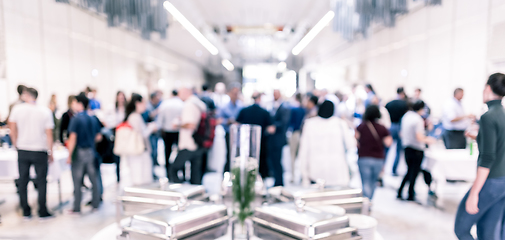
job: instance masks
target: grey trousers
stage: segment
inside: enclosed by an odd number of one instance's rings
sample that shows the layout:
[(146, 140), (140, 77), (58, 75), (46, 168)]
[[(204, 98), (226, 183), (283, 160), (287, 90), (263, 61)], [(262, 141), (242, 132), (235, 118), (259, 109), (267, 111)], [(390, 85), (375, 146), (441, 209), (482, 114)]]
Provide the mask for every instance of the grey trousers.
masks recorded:
[(82, 186), (83, 180), (85, 173), (89, 176), (88, 177), (92, 184), (92, 208), (98, 208), (100, 201), (100, 190), (98, 184), (98, 179), (94, 162), (95, 155), (94, 154), (94, 150), (90, 148), (82, 149), (84, 148), (77, 148), (74, 154), (74, 158), (71, 165), (72, 176), (74, 185), (74, 205), (73, 212), (80, 212), (81, 208), (82, 194)]

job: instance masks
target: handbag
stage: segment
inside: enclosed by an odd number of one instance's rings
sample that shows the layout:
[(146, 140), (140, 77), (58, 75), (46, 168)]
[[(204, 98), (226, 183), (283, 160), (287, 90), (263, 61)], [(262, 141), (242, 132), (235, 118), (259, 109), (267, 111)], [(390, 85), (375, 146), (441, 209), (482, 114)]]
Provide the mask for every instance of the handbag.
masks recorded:
[(113, 151), (115, 155), (120, 156), (133, 156), (142, 154), (145, 150), (145, 147), (143, 137), (136, 131), (133, 128), (128, 122), (124, 122), (117, 126), (116, 131), (115, 142)]

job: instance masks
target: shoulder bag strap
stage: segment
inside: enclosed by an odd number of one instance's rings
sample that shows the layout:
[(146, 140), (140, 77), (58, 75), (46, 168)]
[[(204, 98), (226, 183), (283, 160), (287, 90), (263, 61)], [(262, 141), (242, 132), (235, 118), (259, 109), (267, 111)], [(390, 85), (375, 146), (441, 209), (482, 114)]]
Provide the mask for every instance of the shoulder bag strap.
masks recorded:
[(367, 121), (366, 124), (374, 137), (379, 143), (383, 143), (382, 142), (380, 138), (378, 133), (373, 125), (370, 121)]

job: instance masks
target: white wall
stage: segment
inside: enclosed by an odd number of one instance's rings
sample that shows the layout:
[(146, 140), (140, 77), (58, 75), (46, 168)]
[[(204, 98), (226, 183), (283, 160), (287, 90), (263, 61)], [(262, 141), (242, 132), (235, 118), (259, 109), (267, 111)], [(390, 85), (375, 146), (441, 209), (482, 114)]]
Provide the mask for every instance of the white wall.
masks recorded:
[[(108, 28), (105, 19), (83, 10), (66, 4), (57, 3), (53, 0), (3, 0), (3, 11), (0, 16), (4, 17), (7, 67), (7, 79), (0, 80), (0, 87), (7, 86), (7, 91), (0, 91), (0, 115), (5, 116), (7, 103), (17, 98), (15, 89), (18, 84), (25, 84), (39, 89), (39, 104), (47, 104), (51, 94), (56, 93), (60, 109), (66, 109), (66, 99), (69, 94), (75, 94), (83, 90), (87, 85), (98, 88), (98, 98), (102, 101), (102, 105), (107, 106), (113, 103), (116, 90), (122, 90), (128, 93), (134, 92), (146, 92), (148, 87), (151, 90), (155, 88), (158, 79), (139, 79), (139, 66), (149, 69), (157, 69), (157, 76), (166, 80), (167, 84), (164, 90), (170, 90), (182, 81), (189, 81), (199, 85), (204, 81), (201, 66), (174, 55), (159, 44), (143, 40), (135, 33), (116, 28)], [(92, 77), (90, 72), (96, 68), (99, 72), (98, 77)]]
[[(460, 86), (466, 90), (464, 104), (468, 111), (477, 114), (482, 113), (482, 91), (488, 75), (497, 70), (503, 69), (505, 65), (495, 62), (505, 62), (505, 49), (503, 43), (505, 39), (505, 0), (444, 0), (442, 6), (424, 7), (400, 18), (395, 28), (380, 30), (367, 39), (347, 44), (337, 33), (333, 33), (328, 26), (303, 52), (307, 70), (320, 72), (344, 84), (371, 82), (380, 96), (385, 100), (393, 99), (397, 86), (405, 86), (411, 95), (415, 87), (421, 87), (424, 91), (424, 97), (433, 110), (435, 115), (441, 115), (442, 103), (452, 96), (453, 89)], [(405, 69), (409, 76), (402, 76), (401, 71)]]

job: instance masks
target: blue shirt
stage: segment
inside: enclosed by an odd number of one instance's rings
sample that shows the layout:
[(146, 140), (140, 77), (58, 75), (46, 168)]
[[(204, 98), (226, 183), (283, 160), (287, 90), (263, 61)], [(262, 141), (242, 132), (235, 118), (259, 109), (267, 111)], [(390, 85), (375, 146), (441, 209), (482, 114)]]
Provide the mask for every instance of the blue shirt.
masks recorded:
[(301, 126), (303, 121), (305, 117), (306, 112), (305, 109), (299, 106), (297, 107), (292, 107), (291, 110), (291, 115), (289, 128), (293, 131), (297, 131), (301, 129)]
[(99, 101), (95, 99), (91, 99), (90, 98), (89, 103), (91, 110), (101, 109), (101, 106)]
[(375, 96), (376, 96), (374, 92), (369, 92), (367, 95), (367, 99), (366, 99), (364, 104), (365, 106), (366, 107), (367, 107), (372, 104), (372, 101)]
[(142, 117), (146, 123), (151, 122), (157, 120), (150, 117), (151, 112), (155, 110), (161, 105), (162, 101), (161, 101), (156, 105), (155, 106), (149, 101), (147, 105), (146, 110), (145, 112), (141, 114)]
[(229, 127), (228, 120), (232, 119), (236, 120), (239, 114), (240, 110), (242, 110), (243, 106), (241, 102), (237, 100), (235, 104), (234, 105), (231, 101), (222, 107), (219, 111), (219, 112), (218, 116), (223, 119), (223, 121), (222, 125), (225, 131), (229, 133)]
[(97, 118), (89, 116), (86, 112), (81, 112), (73, 117), (70, 121), (68, 129), (68, 133), (77, 133), (77, 138), (76, 147), (83, 148), (95, 148), (95, 139), (96, 135), (100, 132), (100, 124)]

